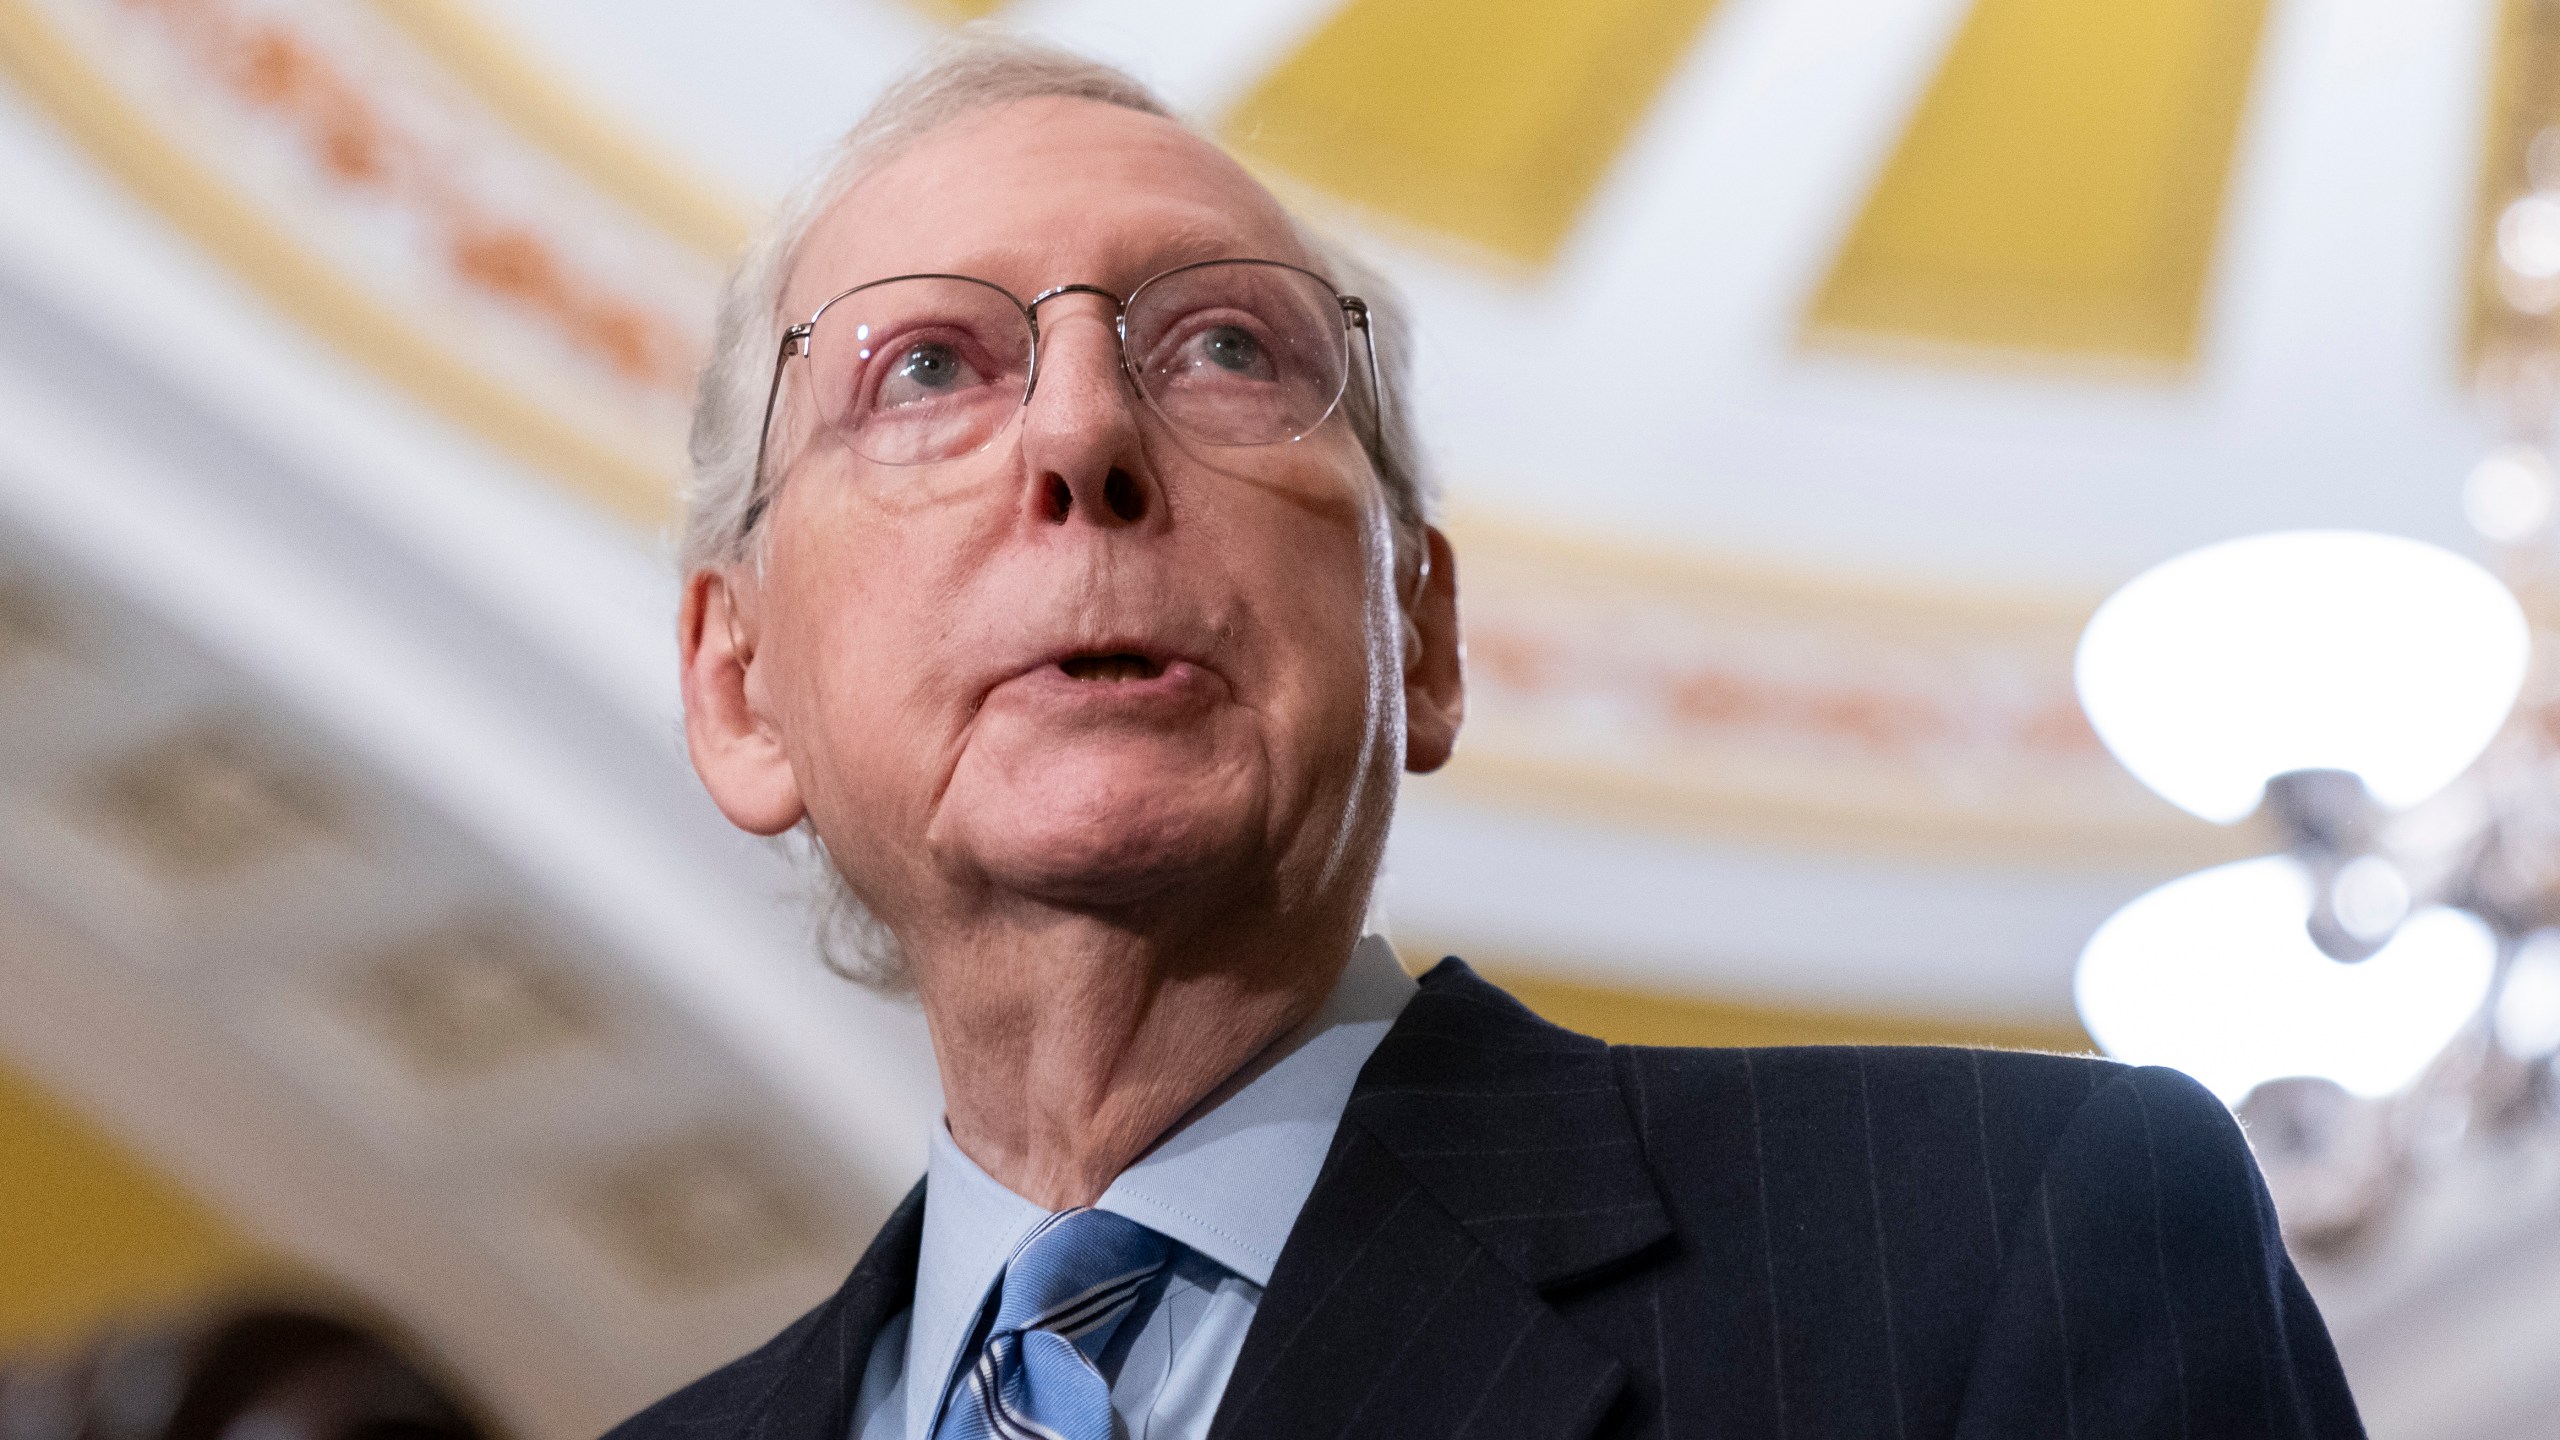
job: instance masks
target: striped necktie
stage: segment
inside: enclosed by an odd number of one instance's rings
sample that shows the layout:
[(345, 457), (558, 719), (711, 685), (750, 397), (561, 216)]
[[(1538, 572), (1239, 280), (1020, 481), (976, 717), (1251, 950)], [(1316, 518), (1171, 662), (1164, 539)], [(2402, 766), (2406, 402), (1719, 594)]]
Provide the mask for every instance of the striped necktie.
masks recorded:
[(1077, 1208), (1051, 1215), (1019, 1248), (1001, 1276), (997, 1315), (975, 1362), (955, 1387), (933, 1440), (1114, 1440), (1109, 1386), (1095, 1363), (1146, 1285), (1170, 1261), (1173, 1242), (1134, 1222), (1100, 1210)]

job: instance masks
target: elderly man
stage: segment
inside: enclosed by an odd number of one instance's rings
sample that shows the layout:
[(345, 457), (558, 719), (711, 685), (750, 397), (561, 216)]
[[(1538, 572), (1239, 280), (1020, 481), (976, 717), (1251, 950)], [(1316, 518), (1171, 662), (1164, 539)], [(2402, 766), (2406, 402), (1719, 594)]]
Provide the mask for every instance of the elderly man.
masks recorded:
[(2360, 1432), (2333, 1356), (2230, 1117), (2181, 1076), (2078, 1059), (1944, 1050), (1621, 1050), (1547, 1026), (1452, 958), (1413, 982), (1363, 922), (1402, 771), (1429, 772), (1450, 756), (1463, 708), (1455, 571), (1402, 432), (1398, 335), (1374, 282), (1317, 241), (1245, 171), (1116, 71), (982, 36), (889, 93), (740, 269), (698, 411), (681, 642), (691, 756), (727, 817), (762, 835), (806, 827), (842, 885), (875, 970), (912, 984), (930, 1027), (948, 1101), (927, 1170), (837, 1294), (764, 1348), (644, 1412), (616, 1434), (816, 1440), (1385, 1436), (2346, 1436)]

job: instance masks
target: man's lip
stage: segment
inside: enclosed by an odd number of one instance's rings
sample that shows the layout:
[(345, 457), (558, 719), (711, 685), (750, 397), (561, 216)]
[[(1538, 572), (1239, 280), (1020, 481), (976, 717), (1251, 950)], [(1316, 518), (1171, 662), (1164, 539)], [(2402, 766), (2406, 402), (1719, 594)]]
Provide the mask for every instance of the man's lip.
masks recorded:
[(1141, 642), (1106, 641), (1059, 649), (1028, 668), (1024, 673), (1054, 670), (1071, 674), (1078, 662), (1101, 662), (1132, 657), (1144, 662), (1151, 678), (1159, 677), (1177, 665), (1188, 665), (1201, 669), (1198, 658), (1162, 647)]
[[(1107, 643), (1061, 650), (1008, 676), (994, 687), (989, 699), (997, 694), (1046, 695), (1053, 701), (1076, 705), (1126, 703), (1166, 703), (1188, 698), (1194, 702), (1213, 692), (1203, 686), (1223, 688), (1223, 678), (1213, 669), (1182, 653), (1141, 645)], [(1096, 660), (1130, 655), (1147, 661), (1152, 670), (1143, 676), (1109, 679), (1079, 677), (1068, 668), (1071, 661)]]
[(1136, 651), (1080, 653), (1057, 662), (1057, 667), (1074, 679), (1113, 683), (1157, 678), (1167, 667), (1145, 653)]

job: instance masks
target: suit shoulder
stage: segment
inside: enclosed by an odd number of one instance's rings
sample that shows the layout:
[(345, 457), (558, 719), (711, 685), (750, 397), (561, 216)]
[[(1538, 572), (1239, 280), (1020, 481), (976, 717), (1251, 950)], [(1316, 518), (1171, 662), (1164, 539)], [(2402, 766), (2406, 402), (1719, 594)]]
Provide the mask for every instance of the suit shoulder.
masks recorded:
[(2088, 1057), (1920, 1046), (1806, 1046), (1751, 1048), (1618, 1048), (1621, 1082), (1651, 1144), (1686, 1143), (1685, 1136), (1738, 1129), (1774, 1161), (1797, 1157), (1809, 1164), (1847, 1163), (1869, 1154), (1907, 1153), (1924, 1169), (1954, 1173), (1958, 1159), (1997, 1172), (2002, 1190), (2031, 1182), (2092, 1100), (2133, 1072), (2120, 1063)]
[(807, 1348), (823, 1327), (838, 1299), (830, 1297), (761, 1346), (659, 1400), (609, 1431), (603, 1440), (656, 1440), (660, 1437), (745, 1434), (786, 1375), (805, 1361)]
[(2156, 1186), (2219, 1192), (2227, 1199), (2243, 1197), (2262, 1203), (2264, 1199), (2252, 1152), (2235, 1116), (2217, 1097), (2185, 1073), (2162, 1067), (2123, 1067), (2080, 1108), (2057, 1149), (2055, 1164), (2142, 1175)]
[(1622, 1064), (1647, 1075), (1677, 1076), (1724, 1070), (1756, 1076), (1766, 1073), (1800, 1079), (1864, 1085), (1914, 1085), (1979, 1093), (2061, 1095), (2083, 1099), (2130, 1070), (2124, 1064), (2094, 1056), (1947, 1046), (1899, 1045), (1808, 1045), (1760, 1047), (1615, 1046)]

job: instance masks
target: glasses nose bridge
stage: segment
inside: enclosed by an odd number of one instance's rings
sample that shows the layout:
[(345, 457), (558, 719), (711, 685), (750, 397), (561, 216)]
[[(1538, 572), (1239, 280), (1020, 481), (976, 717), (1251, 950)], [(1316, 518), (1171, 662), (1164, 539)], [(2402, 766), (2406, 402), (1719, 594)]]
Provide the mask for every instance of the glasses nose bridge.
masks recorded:
[(1021, 306), (1031, 325), (1033, 350), (1030, 373), (1023, 398), (1026, 405), (1036, 390), (1045, 361), (1045, 348), (1040, 326), (1039, 309), (1049, 301), (1073, 294), (1089, 294), (1100, 298), (1110, 306), (1108, 319), (1116, 368), (1125, 373), (1129, 370), (1125, 347), (1126, 300), (1122, 296), (1098, 286), (1082, 283), (1057, 285), (1040, 292)]

